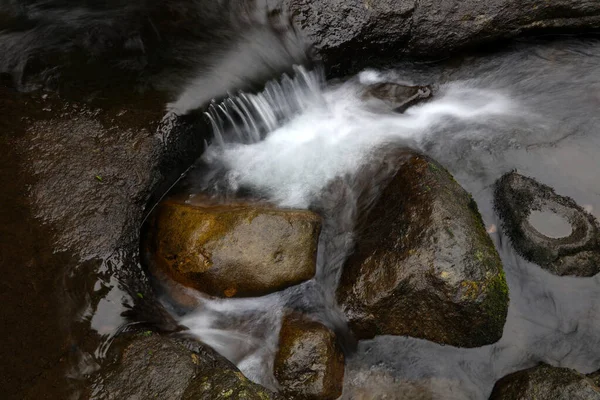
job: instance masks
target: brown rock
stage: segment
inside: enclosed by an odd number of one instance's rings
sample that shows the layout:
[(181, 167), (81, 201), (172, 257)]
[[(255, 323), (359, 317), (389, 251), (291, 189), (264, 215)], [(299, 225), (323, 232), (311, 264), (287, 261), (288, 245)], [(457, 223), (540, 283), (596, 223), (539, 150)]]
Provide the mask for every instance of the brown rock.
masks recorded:
[(345, 264), (337, 293), (338, 300), (349, 321), (350, 327), (359, 338), (370, 338), (381, 334), (405, 335), (463, 347), (476, 347), (495, 342), (501, 337), (508, 306), (508, 290), (499, 257), (490, 238), (486, 232), (475, 202), (442, 166), (425, 156), (414, 154), (402, 157), (400, 168), (361, 223), (357, 236), (355, 250)]
[(344, 356), (336, 341), (335, 334), (323, 325), (296, 314), (291, 314), (284, 319), (280, 333), (280, 347), (275, 360), (275, 375), (287, 396), (302, 399), (318, 399), (322, 400), (337, 399), (342, 393), (344, 370)]
[(321, 226), (320, 217), (312, 212), (301, 210), (282, 210), (266, 206), (237, 204), (194, 206), (168, 201), (159, 206), (154, 217), (150, 245), (155, 257), (156, 266), (177, 281), (211, 295), (223, 297), (236, 297), (259, 296), (280, 290), (312, 278), (315, 274), (317, 244)]
[(497, 382), (489, 400), (528, 400), (532, 399), (565, 400), (595, 400), (600, 399), (600, 375), (597, 373), (587, 376), (565, 368), (557, 368), (546, 365), (536, 367), (514, 373), (506, 376)]

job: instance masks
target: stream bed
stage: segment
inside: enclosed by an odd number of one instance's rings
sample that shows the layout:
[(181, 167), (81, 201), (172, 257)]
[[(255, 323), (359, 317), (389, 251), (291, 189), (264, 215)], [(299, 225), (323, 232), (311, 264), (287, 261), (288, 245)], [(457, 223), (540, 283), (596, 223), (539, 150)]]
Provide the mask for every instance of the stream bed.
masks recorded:
[[(457, 348), (406, 337), (382, 336), (359, 342), (355, 352), (347, 358), (343, 398), (393, 398), (397, 395), (451, 399), (486, 399), (499, 378), (542, 362), (591, 374), (600, 367), (600, 278), (557, 277), (516, 255), (493, 208), (493, 185), (503, 174), (515, 170), (554, 188), (558, 194), (571, 197), (590, 213), (600, 218), (600, 137), (598, 133), (600, 121), (600, 44), (596, 41), (564, 41), (552, 43), (520, 43), (509, 50), (483, 57), (468, 57), (446, 64), (401, 64), (386, 70), (366, 70), (344, 82), (326, 83), (318, 71), (296, 70), (295, 78), (269, 84), (263, 94), (234, 97), (220, 109), (213, 107), (209, 115), (216, 137), (196, 168), (187, 175), (180, 191), (192, 193), (187, 202), (194, 203), (194, 193), (232, 194), (247, 190), (283, 207), (323, 209), (325, 224), (321, 236), (316, 279), (262, 298), (209, 300), (197, 295), (198, 310), (173, 314), (190, 332), (231, 360), (251, 379), (273, 389), (277, 386), (272, 373), (273, 358), (277, 347), (278, 329), (264, 330), (265, 325), (277, 327), (285, 307), (300, 307), (338, 331), (345, 325), (333, 298), (341, 262), (350, 252), (352, 239), (345, 236), (354, 227), (356, 199), (371, 182), (360, 182), (360, 169), (375, 162), (387, 147), (409, 147), (433, 157), (448, 169), (477, 202), (488, 231), (502, 259), (510, 291), (510, 307), (502, 338), (495, 344), (473, 349)], [(435, 86), (433, 99), (408, 109), (404, 114), (380, 113), (368, 108), (359, 91), (363, 85), (382, 82)], [(332, 179), (349, 175), (356, 191), (329, 205), (324, 194)]]

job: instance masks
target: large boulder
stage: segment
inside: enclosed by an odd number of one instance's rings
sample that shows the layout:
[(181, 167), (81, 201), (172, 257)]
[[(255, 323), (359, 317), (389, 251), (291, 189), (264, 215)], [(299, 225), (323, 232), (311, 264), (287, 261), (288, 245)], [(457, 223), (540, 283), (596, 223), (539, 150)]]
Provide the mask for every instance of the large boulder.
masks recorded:
[(232, 364), (213, 350), (195, 341), (162, 336), (148, 332), (148, 334), (141, 333), (137, 338), (130, 340), (119, 355), (112, 369), (107, 369), (97, 377), (93, 398), (100, 400), (135, 399), (196, 400), (204, 399), (209, 400), (227, 399), (236, 400), (258, 400), (281, 399), (265, 388), (250, 381)]
[(159, 206), (152, 223), (149, 245), (157, 268), (175, 280), (213, 296), (226, 297), (238, 297), (259, 296), (280, 290), (312, 278), (316, 270), (316, 253), (321, 224), (320, 217), (310, 211), (277, 209), (268, 206), (236, 204), (222, 205), (190, 205), (168, 200)]
[[(107, 317), (121, 313), (121, 302), (130, 304), (141, 300), (135, 293), (142, 293), (145, 301), (152, 301), (151, 289), (139, 265), (139, 234), (147, 203), (156, 189), (162, 193), (185, 168), (197, 158), (202, 149), (204, 121), (193, 116), (186, 118), (164, 117), (161, 97), (152, 91), (141, 96), (125, 86), (116, 96), (89, 92), (84, 100), (46, 92), (20, 93), (0, 85), (0, 147), (4, 156), (1, 168), (3, 186), (2, 195), (0, 263), (5, 278), (0, 285), (4, 307), (0, 313), (2, 321), (12, 327), (13, 335), (6, 336), (0, 347), (0, 357), (6, 361), (0, 381), (5, 399), (42, 398), (73, 398), (85, 382), (84, 377), (95, 365), (91, 356), (103, 340), (96, 330), (100, 328), (105, 333), (117, 331), (120, 319)], [(112, 302), (104, 299), (114, 295), (123, 300)], [(83, 81), (78, 81), (78, 86), (84, 90)], [(97, 310), (102, 317), (92, 317)]]
[(585, 0), (494, 0), (489, 1), (459, 0), (348, 0), (281, 0), (286, 3), (297, 24), (315, 45), (316, 49), (335, 72), (345, 72), (349, 69), (361, 68), (383, 58), (392, 59), (400, 54), (422, 57), (434, 57), (446, 55), (457, 50), (517, 36), (524, 33), (541, 31), (550, 32), (597, 30), (600, 25), (600, 2)]
[(506, 376), (497, 382), (490, 397), (490, 400), (528, 400), (532, 399), (563, 400), (600, 400), (600, 372), (587, 376), (565, 368), (556, 368), (546, 365), (540, 366), (517, 372)]
[(592, 276), (600, 272), (600, 227), (596, 219), (571, 199), (556, 194), (553, 189), (530, 178), (512, 172), (505, 175), (497, 181), (495, 188), (495, 207), (502, 221), (504, 231), (508, 236), (517, 252), (526, 259), (539, 265), (558, 276), (571, 275), (586, 277)]
[(293, 312), (284, 318), (280, 332), (279, 350), (275, 357), (274, 373), (285, 394), (293, 398), (323, 400), (335, 400), (342, 394), (344, 370), (344, 356), (333, 332), (320, 323)]
[(474, 200), (440, 164), (425, 156), (412, 153), (401, 158), (398, 171), (362, 221), (356, 239), (356, 248), (344, 266), (337, 293), (338, 300), (349, 321), (350, 326), (358, 338), (371, 338), (377, 335), (405, 335), (463, 347), (476, 347), (495, 342), (501, 337), (508, 307), (508, 291), (500, 259), (486, 231)]

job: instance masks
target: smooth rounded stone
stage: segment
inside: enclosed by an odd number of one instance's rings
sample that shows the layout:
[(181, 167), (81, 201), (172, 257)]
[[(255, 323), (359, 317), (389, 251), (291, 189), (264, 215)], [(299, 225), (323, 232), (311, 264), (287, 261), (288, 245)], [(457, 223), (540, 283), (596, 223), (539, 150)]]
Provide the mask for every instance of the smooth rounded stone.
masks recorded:
[(497, 382), (490, 397), (490, 400), (584, 400), (600, 400), (600, 373), (595, 373), (587, 376), (565, 368), (557, 368), (546, 365), (542, 365), (533, 368), (517, 372), (506, 376)]
[[(562, 276), (569, 275), (588, 277), (600, 273), (600, 228), (596, 219), (570, 198), (558, 195), (553, 189), (530, 178), (512, 172), (505, 175), (496, 182), (495, 191), (495, 208), (502, 221), (503, 230), (510, 239), (517, 252), (527, 260), (535, 263), (556, 275)], [(556, 222), (563, 224), (557, 230)], [(552, 222), (551, 217), (555, 222), (555, 226), (549, 226)], [(546, 221), (539, 220), (546, 215)]]
[(354, 253), (349, 257), (344, 267), (337, 292), (337, 299), (349, 322), (350, 327), (359, 339), (371, 338), (377, 335), (404, 335), (462, 347), (476, 347), (495, 342), (501, 337), (508, 309), (508, 290), (500, 259), (491, 240), (486, 231), (474, 200), (441, 165), (426, 156), (412, 153), (398, 159), (398, 170), (371, 209), (363, 218), (357, 234)]
[(321, 218), (311, 211), (278, 209), (262, 205), (238, 204), (194, 206), (173, 201), (166, 201), (159, 205), (151, 223), (149, 248), (157, 267), (176, 281), (210, 295), (222, 297), (248, 297), (265, 295), (310, 279), (315, 275), (317, 246), (321, 225)]
[(596, 31), (600, 23), (600, 2), (585, 0), (490, 0), (486, 1), (460, 0), (310, 0), (279, 0), (286, 4), (295, 22), (314, 45), (316, 51), (336, 74), (371, 66), (382, 59), (392, 60), (402, 54), (427, 58), (444, 56), (462, 49), (514, 37), (531, 32), (573, 32)]
[(282, 392), (289, 398), (300, 399), (331, 400), (336, 399), (342, 394), (344, 370), (344, 356), (333, 332), (319, 322), (313, 321), (296, 313), (286, 315), (283, 321), (280, 333), (279, 351), (276, 355), (274, 367), (275, 376), (282, 387)]
[(116, 365), (111, 369), (104, 370), (103, 375), (97, 378), (92, 398), (100, 400), (141, 399), (188, 400), (201, 400), (233, 399), (256, 400), (281, 399), (278, 395), (274, 394), (265, 388), (250, 381), (231, 363), (210, 348), (192, 340), (167, 337), (148, 332), (125, 340), (129, 342), (117, 358)]
[(410, 107), (431, 98), (432, 94), (432, 89), (428, 86), (410, 86), (389, 82), (368, 85), (363, 91), (362, 98), (373, 108), (382, 108), (380, 104), (383, 103), (383, 108), (399, 113), (404, 113)]

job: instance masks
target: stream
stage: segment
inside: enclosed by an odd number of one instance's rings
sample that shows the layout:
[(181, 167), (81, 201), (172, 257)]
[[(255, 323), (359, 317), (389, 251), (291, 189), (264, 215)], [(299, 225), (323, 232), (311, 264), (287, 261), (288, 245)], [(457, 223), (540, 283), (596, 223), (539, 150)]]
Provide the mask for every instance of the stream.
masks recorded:
[[(248, 299), (207, 300), (182, 287), (199, 302), (198, 310), (182, 312), (171, 306), (173, 313), (190, 332), (231, 360), (251, 379), (272, 388), (277, 387), (271, 371), (282, 313), (286, 307), (300, 308), (339, 332), (347, 329), (333, 297), (341, 266), (351, 247), (357, 197), (369, 188), (371, 197), (379, 189), (375, 180), (360, 181), (359, 171), (380, 157), (382, 147), (409, 147), (428, 154), (446, 166), (464, 188), (473, 194), (490, 234), (502, 258), (510, 290), (510, 309), (501, 341), (477, 349), (461, 349), (406, 337), (382, 336), (359, 342), (355, 353), (347, 359), (343, 398), (383, 398), (403, 391), (417, 398), (424, 387), (439, 399), (487, 399), (495, 382), (505, 375), (543, 362), (589, 374), (600, 367), (600, 278), (556, 277), (518, 256), (502, 232), (492, 204), (492, 185), (501, 175), (514, 169), (556, 189), (558, 194), (570, 196), (598, 218), (600, 213), (600, 162), (596, 155), (600, 148), (599, 124), (600, 92), (600, 42), (567, 41), (555, 43), (527, 43), (485, 58), (465, 58), (452, 65), (400, 65), (388, 70), (366, 70), (342, 83), (326, 83), (320, 72), (297, 68), (295, 77), (269, 83), (261, 95), (239, 94), (211, 107), (208, 113), (216, 138), (197, 165), (184, 180), (183, 190), (191, 194), (187, 201), (193, 203), (197, 191), (225, 195), (248, 190), (283, 207), (318, 209), (326, 219), (321, 237), (316, 279), (262, 298)], [(434, 84), (435, 92), (433, 100), (413, 107), (402, 115), (372, 111), (360, 96), (361, 85), (379, 82), (394, 82), (408, 84)], [(331, 196), (326, 187), (335, 177), (345, 177), (353, 183), (351, 192)]]
[[(586, 278), (556, 276), (516, 254), (493, 207), (494, 182), (513, 169), (555, 189), (557, 194), (570, 197), (598, 219), (600, 213), (600, 40), (566, 37), (559, 40), (522, 39), (494, 51), (431, 62), (404, 61), (328, 80), (322, 66), (307, 63), (307, 49), (295, 33), (252, 25), (235, 2), (187, 9), (178, 2), (164, 10), (159, 2), (119, 3), (119, 7), (89, 0), (81, 8), (71, 1), (7, 1), (0, 23), (15, 19), (0, 35), (0, 108), (7, 117), (1, 122), (0, 146), (7, 155), (0, 162), (3, 180), (2, 235), (4, 348), (0, 354), (7, 362), (2, 371), (9, 398), (85, 398), (91, 394), (87, 380), (103, 367), (116, 337), (135, 324), (122, 313), (152, 293), (145, 272), (150, 260), (138, 258), (139, 230), (152, 207), (143, 210), (151, 189), (160, 178), (157, 154), (167, 148), (167, 140), (154, 133), (176, 113), (187, 113), (217, 97), (203, 115), (213, 137), (192, 153), (202, 155), (166, 195), (194, 204), (201, 192), (225, 199), (247, 195), (287, 208), (311, 209), (323, 217), (315, 279), (260, 298), (211, 299), (162, 276), (152, 276), (160, 301), (173, 320), (235, 364), (251, 380), (274, 390), (278, 385), (272, 371), (281, 322), (287, 309), (301, 310), (334, 330), (346, 353), (343, 399), (487, 399), (499, 378), (542, 362), (587, 374), (600, 369), (600, 275)], [(408, 337), (386, 336), (355, 342), (334, 296), (343, 264), (353, 248), (360, 201), (375, 200), (391, 170), (373, 170), (388, 149), (409, 148), (428, 155), (447, 168), (476, 202), (488, 232), (502, 260), (510, 293), (510, 305), (501, 340), (481, 348), (459, 348)], [(367, 85), (382, 82), (433, 86), (433, 97), (398, 114), (374, 106), (360, 94)], [(570, 227), (541, 213), (530, 218), (547, 236), (564, 236)], [(223, 10), (241, 17), (225, 20)]]

